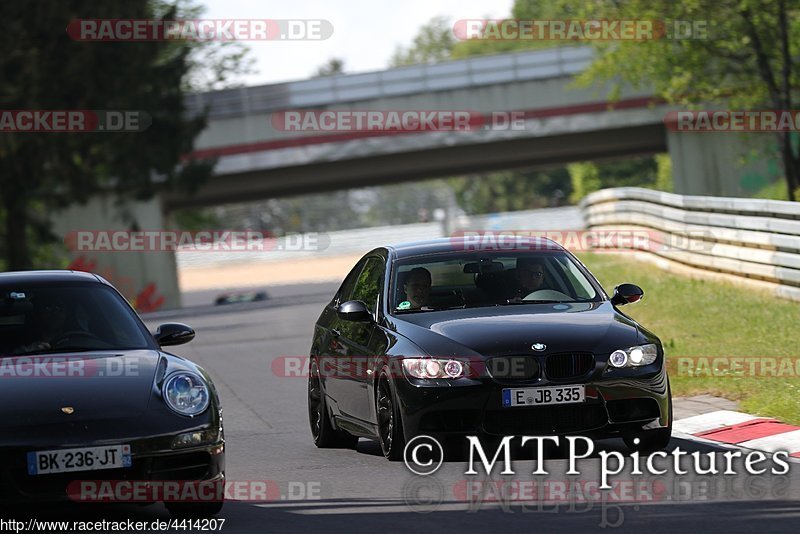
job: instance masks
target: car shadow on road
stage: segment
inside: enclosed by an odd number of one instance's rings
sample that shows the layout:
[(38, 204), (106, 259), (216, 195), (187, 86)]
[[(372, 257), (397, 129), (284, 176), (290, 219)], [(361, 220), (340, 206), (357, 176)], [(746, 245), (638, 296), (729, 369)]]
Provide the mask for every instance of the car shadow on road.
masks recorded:
[[(670, 452), (676, 448), (689, 452), (719, 452), (730, 450), (728, 446), (673, 437), (665, 451)], [(469, 443), (464, 439), (445, 443), (445, 462), (462, 462), (469, 459)], [(594, 449), (589, 458), (598, 458), (601, 452), (617, 452), (627, 455), (631, 453), (619, 437), (594, 441)], [(544, 442), (543, 457), (548, 460), (568, 459), (570, 455), (568, 441), (561, 436), (558, 447), (549, 441)], [(537, 460), (536, 444), (529, 444), (523, 447), (518, 440), (511, 442), (511, 449), (512, 457), (516, 460)], [(379, 457), (383, 455), (380, 445), (377, 441), (361, 438), (356, 449), (358, 454)], [(485, 452), (493, 454), (500, 444), (500, 439), (482, 440)], [(587, 449), (576, 447), (577, 454), (584, 455)]]

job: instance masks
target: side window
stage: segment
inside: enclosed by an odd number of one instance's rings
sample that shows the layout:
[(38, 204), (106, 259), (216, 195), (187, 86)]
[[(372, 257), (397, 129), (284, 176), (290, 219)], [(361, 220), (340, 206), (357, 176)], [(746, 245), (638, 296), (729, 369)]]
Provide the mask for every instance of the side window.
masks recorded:
[(354, 288), (361, 272), (367, 260), (361, 260), (351, 271), (347, 276), (341, 286), (337, 295), (338, 304), (354, 299), (351, 296), (353, 293)]
[(370, 257), (359, 276), (352, 294), (351, 300), (359, 300), (365, 302), (370, 311), (374, 313), (376, 309), (379, 294), (382, 288), (382, 284), (385, 267), (384, 261), (376, 257)]

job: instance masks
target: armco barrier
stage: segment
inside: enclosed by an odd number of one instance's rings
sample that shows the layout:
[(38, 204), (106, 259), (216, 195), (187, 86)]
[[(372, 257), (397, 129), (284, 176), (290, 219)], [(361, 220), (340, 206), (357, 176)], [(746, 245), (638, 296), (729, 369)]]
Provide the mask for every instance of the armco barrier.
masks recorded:
[(684, 196), (639, 188), (615, 188), (598, 191), (587, 196), (581, 203), (581, 210), (587, 230), (622, 229), (656, 231), (669, 246), (640, 249), (637, 253), (666, 265), (672, 264), (737, 277), (743, 280), (760, 281), (762, 286), (772, 289), (776, 296), (800, 301), (800, 202), (697, 196)]

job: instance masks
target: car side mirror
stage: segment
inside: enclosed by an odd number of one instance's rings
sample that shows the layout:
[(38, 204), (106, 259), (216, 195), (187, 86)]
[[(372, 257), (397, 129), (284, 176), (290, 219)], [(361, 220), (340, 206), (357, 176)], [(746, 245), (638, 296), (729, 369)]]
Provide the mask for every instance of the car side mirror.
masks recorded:
[(195, 336), (195, 330), (185, 324), (179, 323), (166, 323), (159, 326), (154, 334), (154, 338), (160, 346), (171, 346), (184, 344), (193, 340)]
[(359, 322), (367, 322), (372, 321), (373, 318), (366, 305), (364, 302), (356, 300), (352, 300), (340, 304), (337, 309), (337, 315), (343, 320)]
[(611, 299), (612, 304), (619, 306), (640, 301), (644, 295), (644, 291), (639, 286), (628, 283), (624, 283), (615, 287), (613, 295)]

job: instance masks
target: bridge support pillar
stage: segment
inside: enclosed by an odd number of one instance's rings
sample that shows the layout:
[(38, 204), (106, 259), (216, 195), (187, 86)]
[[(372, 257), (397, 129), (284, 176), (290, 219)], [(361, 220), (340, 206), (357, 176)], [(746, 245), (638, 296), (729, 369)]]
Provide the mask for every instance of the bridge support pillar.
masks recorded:
[[(92, 272), (101, 275), (114, 285), (139, 312), (145, 312), (180, 307), (181, 303), (175, 254), (171, 251), (107, 250), (116, 245), (101, 237), (116, 231), (127, 232), (141, 230), (164, 230), (166, 219), (160, 197), (145, 201), (124, 201), (119, 205), (113, 196), (96, 196), (84, 205), (72, 206), (53, 215), (53, 229), (56, 234), (66, 239), (70, 250), (70, 269)], [(79, 241), (79, 232), (84, 232), (83, 241)]]
[(729, 132), (679, 132), (667, 131), (667, 144), (672, 163), (674, 192), (683, 195), (700, 195), (746, 197), (777, 180), (782, 176), (776, 150), (774, 137), (767, 133), (745, 134)]

